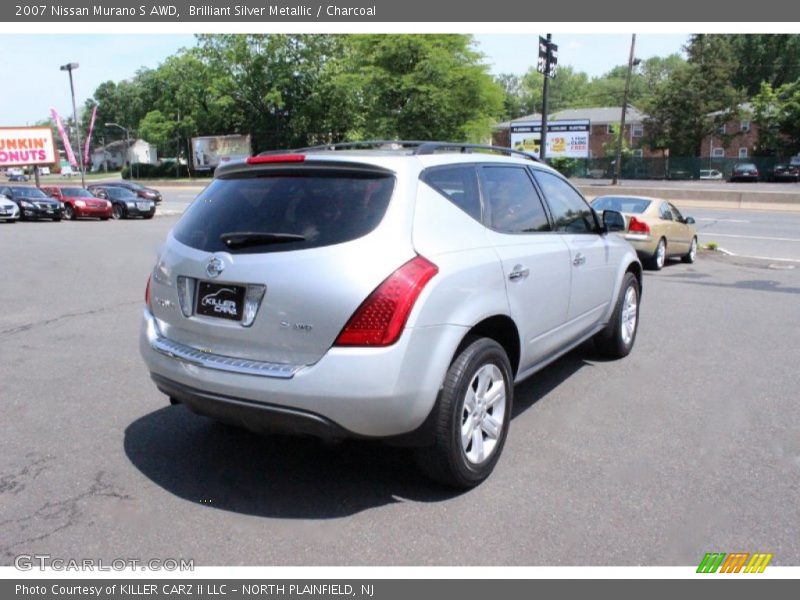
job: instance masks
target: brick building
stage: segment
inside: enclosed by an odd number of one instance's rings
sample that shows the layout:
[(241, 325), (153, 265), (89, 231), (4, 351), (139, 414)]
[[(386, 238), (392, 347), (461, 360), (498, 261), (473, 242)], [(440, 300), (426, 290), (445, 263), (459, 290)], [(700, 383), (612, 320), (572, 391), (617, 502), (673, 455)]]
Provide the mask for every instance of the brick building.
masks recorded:
[[(606, 150), (615, 137), (614, 128), (619, 126), (621, 118), (621, 107), (593, 107), (591, 108), (567, 109), (553, 113), (548, 117), (548, 121), (589, 120), (591, 125), (589, 139), (589, 158), (604, 158), (608, 156)], [(629, 106), (626, 112), (625, 138), (634, 155), (641, 157), (661, 156), (660, 152), (653, 152), (644, 146), (644, 121), (646, 116), (634, 107)], [(537, 113), (499, 124), (494, 129), (492, 140), (494, 145), (509, 147), (511, 138), (510, 133), (512, 123), (517, 124), (526, 122), (541, 123), (541, 114)]]
[[(700, 154), (701, 158), (736, 159), (746, 159), (753, 156), (758, 140), (758, 126), (752, 122), (753, 114), (752, 104), (744, 103), (739, 106), (739, 116), (724, 123), (719, 129), (716, 134), (706, 137), (703, 141)], [(721, 112), (710, 113), (710, 119), (725, 113)]]

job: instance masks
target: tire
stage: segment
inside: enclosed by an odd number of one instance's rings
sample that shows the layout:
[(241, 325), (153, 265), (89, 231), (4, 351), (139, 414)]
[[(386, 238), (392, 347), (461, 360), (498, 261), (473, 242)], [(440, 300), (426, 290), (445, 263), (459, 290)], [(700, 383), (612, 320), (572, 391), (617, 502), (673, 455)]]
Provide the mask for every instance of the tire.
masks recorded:
[(66, 203), (64, 210), (64, 217), (69, 220), (76, 220), (77, 217), (74, 209), (71, 205), (67, 204)]
[(100, 220), (103, 221), (108, 221), (109, 219), (109, 217), (100, 217)]
[(612, 317), (605, 329), (596, 335), (594, 339), (595, 345), (600, 353), (611, 358), (622, 358), (628, 355), (633, 347), (638, 330), (640, 289), (639, 282), (633, 274), (629, 272), (625, 274)]
[(661, 238), (658, 243), (656, 248), (653, 254), (647, 262), (647, 265), (649, 269), (658, 271), (662, 269), (666, 260), (666, 242), (665, 238)]
[(468, 338), (466, 345), (453, 362), (448, 370), (435, 407), (435, 438), (433, 446), (416, 449), (417, 461), (423, 471), (432, 479), (454, 488), (470, 488), (479, 484), (489, 476), (499, 460), (507, 436), (513, 402), (513, 381), (510, 364), (505, 350), (496, 341), (486, 338)]
[(112, 207), (112, 217), (114, 220), (118, 220), (126, 218), (125, 209), (121, 206), (115, 203)]
[(696, 259), (698, 242), (697, 241), (697, 237), (693, 237), (690, 245), (690, 249), (688, 253), (681, 257), (682, 262), (689, 264), (694, 263)]
[(55, 217), (51, 220), (53, 220), (53, 222), (60, 222), (62, 219), (62, 217)]

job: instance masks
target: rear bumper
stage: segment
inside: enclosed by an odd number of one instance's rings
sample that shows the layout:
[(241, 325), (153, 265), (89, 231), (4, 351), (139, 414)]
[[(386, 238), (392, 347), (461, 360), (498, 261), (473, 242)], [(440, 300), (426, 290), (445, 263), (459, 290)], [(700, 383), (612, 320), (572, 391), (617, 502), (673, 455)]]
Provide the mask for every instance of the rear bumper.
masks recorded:
[(650, 258), (654, 255), (659, 237), (657, 238), (651, 235), (629, 234), (624, 234), (624, 239), (629, 242), (634, 249), (641, 260)]
[[(199, 349), (166, 352), (156, 319), (145, 309), (140, 339), (140, 351), (153, 378), (162, 391), (183, 393), (185, 403), (197, 412), (225, 421), (235, 420), (250, 428), (246, 415), (257, 413), (258, 429), (283, 429), (287, 410), (293, 417), (299, 414), (315, 422), (309, 432), (326, 438), (332, 435), (318, 432), (320, 419), (327, 424), (321, 429), (335, 432), (335, 436), (388, 438), (410, 434), (422, 426), (434, 406), (442, 383), (457, 348), (467, 331), (466, 327), (447, 325), (407, 329), (395, 345), (385, 348), (330, 348), (317, 363), (310, 365), (284, 365), (284, 374), (267, 368), (255, 374), (249, 361), (211, 355), (204, 361)], [(231, 369), (242, 363), (242, 370)]]

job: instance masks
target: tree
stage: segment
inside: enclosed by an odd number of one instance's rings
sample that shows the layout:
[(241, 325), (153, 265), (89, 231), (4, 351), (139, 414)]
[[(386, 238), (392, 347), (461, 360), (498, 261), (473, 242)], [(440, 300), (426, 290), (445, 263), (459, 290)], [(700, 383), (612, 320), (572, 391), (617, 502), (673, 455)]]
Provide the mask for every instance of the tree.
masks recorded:
[(753, 98), (754, 115), (754, 121), (759, 127), (759, 137), (757, 149), (759, 154), (773, 156), (788, 155), (800, 153), (800, 80), (791, 83), (785, 84), (775, 89), (768, 83), (762, 83), (759, 94)]

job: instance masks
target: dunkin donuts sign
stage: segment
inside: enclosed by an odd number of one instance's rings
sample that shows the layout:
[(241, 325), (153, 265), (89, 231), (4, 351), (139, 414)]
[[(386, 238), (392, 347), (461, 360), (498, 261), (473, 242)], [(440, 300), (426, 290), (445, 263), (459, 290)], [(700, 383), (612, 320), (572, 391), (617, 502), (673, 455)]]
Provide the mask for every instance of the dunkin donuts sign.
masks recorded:
[(47, 127), (24, 127), (20, 128), (0, 128), (0, 168), (15, 166), (53, 164), (59, 162), (51, 129)]

